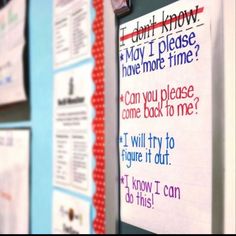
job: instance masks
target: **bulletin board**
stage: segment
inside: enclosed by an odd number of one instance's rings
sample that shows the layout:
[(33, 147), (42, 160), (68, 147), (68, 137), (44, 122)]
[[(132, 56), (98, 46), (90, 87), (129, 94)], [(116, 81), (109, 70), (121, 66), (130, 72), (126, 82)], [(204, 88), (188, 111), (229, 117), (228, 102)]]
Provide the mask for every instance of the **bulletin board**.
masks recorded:
[[(102, 97), (103, 85), (103, 55), (99, 53), (98, 49), (103, 43), (103, 38), (97, 39), (95, 45), (95, 35), (104, 33), (99, 30), (103, 22), (102, 14), (97, 20), (95, 25), (95, 9), (102, 11), (102, 1), (97, 1), (93, 6), (93, 1), (83, 1), (85, 4), (83, 9), (77, 9), (82, 6), (77, 4), (73, 17), (74, 22), (70, 20), (73, 25), (76, 32), (74, 36), (73, 59), (70, 63), (64, 61), (59, 58), (59, 63), (55, 67), (54, 48), (54, 1), (42, 0), (43, 1), (32, 0), (27, 2), (29, 11), (27, 16), (29, 20), (27, 23), (29, 28), (29, 37), (30, 41), (28, 55), (30, 83), (28, 83), (30, 92), (27, 98), (27, 105), (23, 104), (10, 105), (8, 110), (4, 110), (0, 117), (1, 121), (0, 128), (31, 128), (32, 132), (31, 154), (31, 172), (30, 193), (31, 197), (30, 202), (30, 233), (45, 233), (49, 234), (55, 231), (60, 231), (64, 230), (68, 233), (73, 233), (80, 227), (80, 232), (104, 232), (105, 223), (104, 214), (104, 201), (105, 203), (103, 175), (104, 177), (104, 167), (103, 140), (101, 139), (95, 142), (96, 132), (100, 132), (101, 138), (103, 127), (102, 123), (103, 109), (100, 102)], [(54, 108), (55, 98), (54, 87), (58, 78), (63, 78), (67, 83), (67, 75), (69, 82), (65, 87), (66, 93), (66, 98), (71, 103), (81, 101), (81, 97), (74, 99), (73, 94), (77, 96), (77, 83), (70, 79), (71, 72), (78, 81), (88, 79), (91, 86), (90, 89), (94, 94), (94, 98), (90, 95), (91, 99), (90, 104), (94, 103), (94, 107), (98, 106), (97, 109), (97, 117), (93, 117), (95, 114), (95, 108), (89, 110), (91, 116), (94, 120), (90, 127), (90, 144), (92, 145), (89, 165), (91, 169), (91, 174), (92, 183), (89, 195), (76, 191), (59, 186), (54, 185), (54, 155), (53, 151), (54, 133)], [(78, 33), (84, 25), (77, 25), (76, 22), (80, 19), (81, 15), (89, 17), (90, 27), (85, 26), (89, 29), (89, 52), (82, 60), (76, 59), (78, 53), (81, 45), (81, 41), (78, 42)], [(57, 215), (58, 207), (63, 218), (58, 220), (53, 216)], [(70, 219), (78, 219), (77, 225), (70, 225)], [(58, 26), (56, 33), (60, 36), (62, 24)], [(100, 60), (95, 69), (95, 56)], [(58, 49), (67, 45), (61, 45), (57, 42)], [(84, 70), (89, 67), (90, 69), (83, 75)], [(64, 219), (67, 225), (62, 229)], [(78, 139), (82, 138), (78, 135), (73, 138)], [(63, 100), (64, 95), (62, 90), (61, 100)], [(63, 57), (60, 50), (56, 51)], [(83, 203), (84, 207), (77, 207), (79, 206)], [(95, 94), (95, 84), (95, 82), (97, 89)], [(68, 1), (57, 1), (63, 3)], [(100, 192), (97, 190), (100, 185)], [(58, 17), (61, 17), (60, 11)], [(83, 225), (83, 229), (79, 226)]]
[(104, 104), (103, 31), (103, 1), (92, 1), (82, 0), (79, 5), (76, 1), (64, 2), (55, 0), (53, 11), (53, 63), (54, 67), (53, 96), (53, 203), (53, 213), (52, 232), (57, 233), (83, 233), (88, 234), (105, 232), (105, 177), (104, 169), (105, 165), (104, 152)]

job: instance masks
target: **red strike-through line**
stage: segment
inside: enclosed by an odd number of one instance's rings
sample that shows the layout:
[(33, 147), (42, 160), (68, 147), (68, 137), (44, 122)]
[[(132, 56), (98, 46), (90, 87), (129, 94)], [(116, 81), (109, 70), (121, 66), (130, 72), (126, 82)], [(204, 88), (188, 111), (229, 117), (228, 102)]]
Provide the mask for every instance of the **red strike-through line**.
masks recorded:
[(164, 26), (162, 25), (167, 25), (178, 20), (178, 19), (182, 19), (186, 17), (187, 16), (189, 16), (195, 14), (202, 13), (204, 9), (204, 7), (202, 7), (196, 10), (193, 10), (191, 14), (191, 11), (189, 12), (185, 15), (180, 16), (179, 18), (177, 17), (164, 21), (157, 23), (155, 23), (155, 24), (148, 27), (144, 29), (141, 29), (135, 32), (130, 33), (121, 37), (120, 36), (120, 41), (124, 41), (132, 37), (140, 34), (144, 32), (148, 32), (148, 31)]

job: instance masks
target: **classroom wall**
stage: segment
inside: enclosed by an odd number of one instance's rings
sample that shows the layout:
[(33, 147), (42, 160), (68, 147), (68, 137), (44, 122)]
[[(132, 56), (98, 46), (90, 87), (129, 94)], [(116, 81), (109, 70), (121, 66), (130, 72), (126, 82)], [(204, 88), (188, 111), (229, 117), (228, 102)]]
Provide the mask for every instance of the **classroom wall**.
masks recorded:
[(30, 190), (31, 199), (30, 208), (30, 225), (32, 233), (51, 233), (52, 191), (52, 96), (53, 88), (52, 90), (53, 77), (52, 64), (53, 60), (52, 55), (52, 1), (44, 0), (40, 1), (32, 0), (29, 3), (29, 21), (28, 25), (29, 33), (29, 40), (28, 44), (29, 48), (28, 54), (29, 62), (29, 104), (13, 105), (8, 108), (1, 109), (3, 114), (0, 126), (2, 128), (31, 128), (31, 152), (30, 163), (31, 167), (30, 172), (31, 177)]
[(32, 233), (51, 233), (52, 209), (52, 113), (53, 81), (53, 59), (52, 54), (53, 50), (52, 46), (52, 22), (53, 2), (46, 0), (39, 1), (35, 0), (30, 1), (29, 15), (30, 22), (29, 26), (30, 36), (30, 51), (29, 55), (30, 59), (30, 82), (31, 104), (31, 117), (32, 139), (32, 147), (31, 158), (32, 166), (31, 173), (32, 177), (31, 188), (31, 227)]
[[(53, 69), (53, 0), (29, 0), (29, 10), (28, 14), (29, 18), (28, 26), (29, 32), (29, 39), (28, 43), (29, 47), (28, 53), (29, 71), (29, 93), (28, 102), (20, 104), (12, 105), (8, 107), (0, 109), (0, 128), (31, 128), (31, 152), (30, 163), (31, 167), (30, 172), (31, 176), (30, 189), (30, 233), (35, 234), (48, 234), (52, 233), (52, 205), (53, 189), (64, 192), (93, 204), (93, 199), (85, 196), (53, 187), (52, 181), (53, 159), (52, 140), (53, 142), (53, 78), (56, 73), (80, 66), (84, 64), (93, 64), (94, 61), (92, 57), (81, 62), (56, 70)], [(92, 220), (96, 215), (95, 207), (91, 210), (91, 234), (93, 230)], [(95, 14), (92, 4), (90, 0), (92, 16), (93, 18)]]
[[(52, 128), (53, 124), (53, 86), (54, 76), (61, 72), (75, 68), (79, 68), (83, 65), (93, 65), (95, 60), (92, 55), (88, 58), (54, 70), (53, 68), (53, 1), (43, 0), (44, 1), (31, 0), (30, 7), (30, 55), (31, 69), (30, 73), (31, 77), (31, 104), (32, 118), (31, 118), (33, 134), (32, 139), (32, 198), (31, 219), (32, 233), (52, 233), (52, 208), (53, 190), (59, 191), (83, 200), (87, 202), (91, 205), (90, 226), (90, 233), (94, 232), (93, 225), (93, 221), (96, 215), (96, 211), (93, 205), (93, 197), (88, 196), (61, 188), (52, 187), (53, 153), (52, 147), (53, 139), (53, 132)], [(91, 22), (93, 22), (95, 15), (94, 9), (91, 1), (89, 1), (90, 5), (90, 10)], [(93, 32), (91, 30), (91, 40), (94, 40)]]
[[(52, 231), (52, 196), (53, 190), (52, 179), (53, 157), (52, 146), (53, 132), (52, 128), (53, 100), (53, 77), (57, 72), (62, 71), (79, 66), (85, 63), (94, 63), (92, 58), (57, 71), (53, 70), (53, 0), (29, 0), (29, 50), (28, 54), (29, 60), (29, 93), (29, 103), (25, 103), (7, 108), (0, 109), (0, 128), (31, 128), (31, 176), (30, 191), (31, 195), (30, 212), (31, 220), (30, 225), (32, 234), (50, 234)], [(233, 160), (232, 153), (235, 152), (235, 133), (232, 133), (232, 124), (235, 120), (235, 111), (231, 110), (232, 104), (227, 103), (226, 111), (228, 124), (225, 130), (232, 136), (224, 135), (232, 141), (226, 143), (231, 147), (225, 146), (226, 158), (226, 168), (225, 179), (226, 183), (225, 214), (228, 220), (225, 219), (225, 232), (231, 232), (235, 231), (235, 208), (231, 206), (235, 203), (235, 165), (232, 165), (232, 160), (235, 164), (235, 155)], [(106, 100), (106, 120), (108, 125), (106, 127), (106, 153), (107, 157), (111, 157), (117, 150), (116, 140), (117, 134), (117, 130), (113, 129), (117, 124), (117, 107), (114, 106), (117, 98), (116, 89), (116, 81), (113, 77), (113, 73), (115, 69), (115, 64), (108, 65), (115, 61), (115, 49), (111, 52), (110, 48), (106, 47), (106, 64), (110, 69), (106, 71), (105, 77), (107, 85), (106, 96), (113, 95), (112, 99)], [(106, 171), (107, 171), (106, 181), (111, 188), (106, 188), (107, 200), (107, 207), (112, 210), (106, 211), (107, 223), (107, 232), (115, 233), (118, 229), (118, 190), (115, 186), (117, 182), (118, 175), (116, 166), (118, 161), (110, 158), (107, 163)], [(235, 81), (230, 80), (231, 76), (228, 76), (225, 95), (227, 101), (232, 101), (232, 96), (235, 96)], [(105, 14), (106, 26), (111, 26), (111, 21), (106, 18), (108, 14), (114, 23), (113, 13), (110, 5), (110, 1), (105, 1), (106, 7)], [(63, 191), (69, 194), (89, 202), (92, 204), (92, 199), (84, 196), (67, 191)], [(106, 30), (106, 42), (112, 42), (115, 38), (115, 30), (113, 26), (113, 35)], [(90, 218), (95, 217), (95, 211), (94, 207)], [(225, 11), (233, 8), (227, 4)], [(227, 48), (227, 56), (232, 50)], [(91, 3), (91, 11), (95, 11), (94, 10)], [(92, 223), (91, 224), (91, 232), (93, 232)], [(228, 33), (234, 33), (228, 29)], [(230, 44), (226, 43), (223, 45), (227, 46)], [(230, 88), (231, 92), (227, 94)], [(227, 216), (233, 216), (231, 219)], [(233, 103), (235, 106), (235, 98)]]

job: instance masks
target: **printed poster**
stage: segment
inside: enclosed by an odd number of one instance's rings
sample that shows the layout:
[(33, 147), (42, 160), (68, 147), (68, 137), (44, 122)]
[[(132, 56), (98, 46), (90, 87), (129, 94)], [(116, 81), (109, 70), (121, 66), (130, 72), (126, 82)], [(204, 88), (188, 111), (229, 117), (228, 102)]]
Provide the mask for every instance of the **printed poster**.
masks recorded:
[(54, 0), (54, 67), (57, 68), (77, 62), (89, 58), (91, 55), (91, 24), (90, 5), (90, 1), (86, 0), (80, 0), (79, 2), (75, 0), (63, 1), (65, 0)]
[(90, 234), (90, 203), (88, 202), (58, 191), (54, 191), (53, 200), (53, 234)]
[(91, 78), (92, 68), (92, 64), (87, 64), (71, 70), (59, 73), (55, 75), (54, 84), (54, 116), (53, 121), (54, 129), (54, 133), (53, 137), (54, 141), (54, 185), (75, 191), (91, 197), (92, 191), (92, 161), (93, 135), (92, 130), (93, 108), (91, 102), (94, 86)]
[(211, 50), (209, 8), (204, 0), (195, 1), (182, 0), (120, 25), (119, 31), (120, 113), (120, 131), (119, 144), (120, 158), (121, 220), (127, 223), (155, 233), (211, 233), (212, 220), (212, 105)]
[(0, 10), (0, 70), (0, 105), (4, 105), (12, 103), (24, 101), (27, 99), (26, 97), (24, 85), (24, 76), (23, 53), (25, 46), (25, 33), (26, 11), (26, 0), (16, 0), (18, 1), (11, 0), (5, 7)]
[(29, 232), (29, 168), (30, 138), (30, 134), (28, 130), (1, 130), (0, 133), (0, 201), (0, 234), (28, 234)]

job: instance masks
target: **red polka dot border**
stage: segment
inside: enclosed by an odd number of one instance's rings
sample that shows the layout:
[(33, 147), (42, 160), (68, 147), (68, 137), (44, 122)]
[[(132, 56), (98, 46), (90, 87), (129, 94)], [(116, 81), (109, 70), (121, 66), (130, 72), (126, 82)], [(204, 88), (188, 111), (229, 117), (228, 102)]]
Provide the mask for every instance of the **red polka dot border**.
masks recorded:
[(92, 103), (94, 107), (96, 115), (93, 121), (93, 130), (95, 134), (96, 138), (93, 148), (93, 154), (95, 158), (96, 162), (96, 166), (93, 173), (94, 182), (95, 182), (96, 191), (93, 197), (93, 203), (96, 210), (96, 216), (93, 223), (94, 230), (96, 234), (105, 234), (105, 168), (104, 145), (104, 82), (104, 30), (103, 7), (103, 0), (93, 0), (93, 5), (96, 12), (96, 16), (93, 23), (93, 31), (95, 35), (95, 41), (92, 50), (92, 54), (94, 58), (95, 63), (92, 76), (96, 88), (94, 94), (92, 98)]

